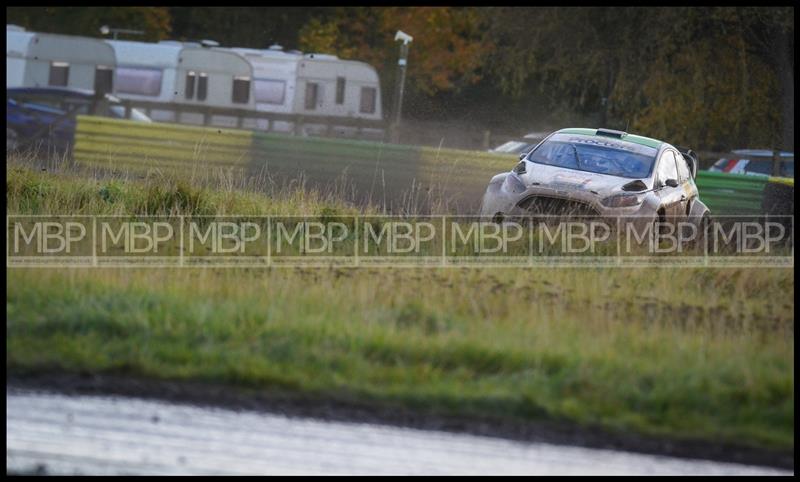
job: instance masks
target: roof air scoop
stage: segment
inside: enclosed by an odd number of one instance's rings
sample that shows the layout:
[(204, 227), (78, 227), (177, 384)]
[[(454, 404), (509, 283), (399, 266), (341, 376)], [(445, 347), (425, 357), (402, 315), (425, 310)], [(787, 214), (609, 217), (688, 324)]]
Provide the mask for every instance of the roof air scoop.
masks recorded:
[(622, 186), (622, 191), (633, 192), (643, 191), (647, 189), (646, 184), (641, 180), (636, 180), (628, 183)]
[(596, 135), (600, 136), (604, 136), (616, 138), (620, 139), (628, 134), (622, 131), (615, 130), (602, 128), (597, 128)]

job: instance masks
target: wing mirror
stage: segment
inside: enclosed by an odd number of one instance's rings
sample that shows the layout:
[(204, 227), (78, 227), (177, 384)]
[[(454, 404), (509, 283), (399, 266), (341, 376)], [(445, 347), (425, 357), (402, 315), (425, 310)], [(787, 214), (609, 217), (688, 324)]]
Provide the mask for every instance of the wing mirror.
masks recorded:
[(520, 161), (524, 160), (528, 153), (526, 152), (520, 153), (518, 157)]
[(678, 181), (675, 179), (667, 179), (664, 184), (667, 186), (674, 188), (678, 187), (679, 185)]

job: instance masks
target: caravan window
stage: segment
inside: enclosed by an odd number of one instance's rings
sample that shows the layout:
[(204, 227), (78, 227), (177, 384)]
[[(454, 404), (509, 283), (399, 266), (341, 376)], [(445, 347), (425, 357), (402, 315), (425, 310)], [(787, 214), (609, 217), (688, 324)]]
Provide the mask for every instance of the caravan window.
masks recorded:
[(116, 68), (116, 92), (121, 93), (155, 97), (159, 95), (161, 91), (162, 77), (162, 71), (158, 69), (123, 67)]
[(233, 103), (242, 103), (246, 104), (249, 100), (250, 86), (250, 77), (234, 77), (233, 84), (233, 97), (232, 99)]
[(205, 101), (207, 97), (208, 87), (208, 75), (205, 73), (200, 73), (198, 79), (197, 99), (201, 101)]
[(337, 77), (336, 92), (336, 104), (339, 105), (344, 104), (346, 79), (343, 77)]
[(376, 103), (376, 88), (372, 87), (361, 87), (360, 110), (359, 108), (360, 113), (375, 113)]
[(192, 71), (187, 72), (185, 90), (185, 99), (192, 99), (194, 96), (195, 90), (196, 72)]
[(309, 82), (306, 84), (305, 101), (305, 110), (315, 110), (317, 105), (319, 90), (319, 86), (317, 83)]
[(255, 99), (257, 103), (279, 104), (277, 105), (284, 104), (286, 83), (282, 80), (256, 79), (255, 82)]
[(68, 85), (69, 69), (69, 63), (63, 62), (51, 62), (49, 76), (49, 80), (48, 85), (53, 86), (61, 86), (65, 87)]
[(95, 71), (94, 88), (95, 92), (104, 94), (112, 92), (113, 82), (113, 68), (106, 66), (98, 65)]

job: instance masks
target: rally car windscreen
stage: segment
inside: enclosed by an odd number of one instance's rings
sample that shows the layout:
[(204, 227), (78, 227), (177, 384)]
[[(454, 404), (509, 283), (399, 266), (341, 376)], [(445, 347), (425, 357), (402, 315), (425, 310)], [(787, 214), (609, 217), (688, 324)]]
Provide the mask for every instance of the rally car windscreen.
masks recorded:
[(529, 154), (528, 158), (531, 162), (584, 171), (629, 178), (643, 178), (649, 176), (655, 160), (657, 149), (633, 143), (590, 136), (563, 134), (557, 134), (552, 136)]

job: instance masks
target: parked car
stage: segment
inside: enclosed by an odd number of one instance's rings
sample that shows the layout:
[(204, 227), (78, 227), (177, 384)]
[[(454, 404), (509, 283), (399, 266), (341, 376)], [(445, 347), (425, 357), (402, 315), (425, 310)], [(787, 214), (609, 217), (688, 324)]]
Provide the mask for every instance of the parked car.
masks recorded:
[(550, 133), (542, 132), (533, 132), (535, 133), (530, 133), (519, 139), (509, 141), (493, 149), (488, 152), (502, 154), (512, 154), (517, 155), (528, 152), (546, 137)]
[(659, 140), (607, 129), (568, 128), (560, 130), (550, 135), (530, 152), (520, 155), (520, 162), (509, 172), (498, 174), (491, 179), (482, 202), (481, 215), (499, 222), (524, 216), (597, 216), (601, 218), (628, 217), (637, 220), (635, 224), (649, 224), (667, 221), (687, 221), (699, 224), (709, 222), (709, 210), (701, 200), (694, 179), (696, 174), (697, 158), (689, 149), (680, 149)]
[(777, 172), (774, 170), (773, 161), (773, 151), (769, 150), (747, 149), (734, 150), (719, 160), (708, 170), (714, 172), (723, 172), (735, 174), (740, 174), (761, 175), (794, 178), (794, 153), (783, 151), (778, 154), (780, 159)]
[[(108, 94), (97, 96), (90, 90), (47, 87), (49, 88), (7, 88), (7, 151), (31, 148), (45, 148), (49, 150), (64, 151), (73, 142), (76, 125), (75, 115), (88, 114), (116, 118), (125, 118), (125, 107), (119, 99)], [(135, 109), (131, 110), (131, 119), (142, 122), (152, 122), (149, 117)]]

